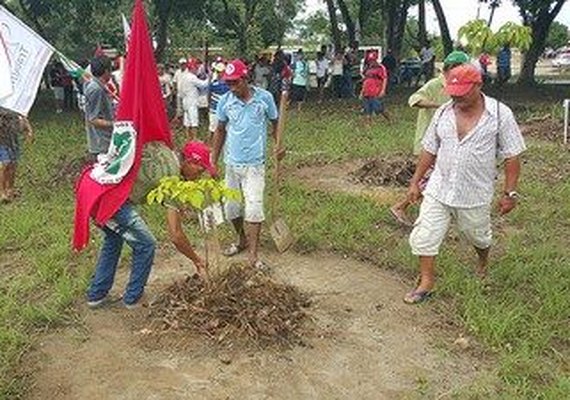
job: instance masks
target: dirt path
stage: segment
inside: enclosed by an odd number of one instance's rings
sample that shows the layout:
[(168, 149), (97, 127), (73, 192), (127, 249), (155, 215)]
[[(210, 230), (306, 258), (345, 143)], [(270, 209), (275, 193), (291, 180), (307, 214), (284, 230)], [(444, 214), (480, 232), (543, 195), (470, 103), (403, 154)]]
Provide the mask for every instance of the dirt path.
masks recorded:
[[(197, 338), (186, 353), (166, 348), (153, 352), (140, 345), (140, 331), (133, 331), (132, 313), (119, 307), (91, 311), (81, 306), (79, 312), (82, 323), (55, 331), (46, 336), (32, 353), (29, 363), (35, 366), (35, 384), (30, 391), (29, 399), (137, 399), (375, 399), (446, 398), (450, 391), (470, 383), (483, 371), (482, 362), (457, 349), (452, 341), (458, 332), (445, 332), (432, 327), (442, 321), (430, 309), (429, 305), (418, 307), (407, 306), (400, 300), (407, 287), (397, 277), (374, 266), (325, 254), (309, 256), (267, 254), (276, 278), (291, 283), (311, 295), (313, 304), (308, 310), (316, 326), (314, 337), (306, 338), (307, 346), (287, 350), (215, 349), (205, 339)], [(180, 258), (160, 254), (147, 292), (151, 295), (185, 274), (188, 268)], [(123, 268), (119, 274), (117, 287), (121, 288), (126, 274)]]

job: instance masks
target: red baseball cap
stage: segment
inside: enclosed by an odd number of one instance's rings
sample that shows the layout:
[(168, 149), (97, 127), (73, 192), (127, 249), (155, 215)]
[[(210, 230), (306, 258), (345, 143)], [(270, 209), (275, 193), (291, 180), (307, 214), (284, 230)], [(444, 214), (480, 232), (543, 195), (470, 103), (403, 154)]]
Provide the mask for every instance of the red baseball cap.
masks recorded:
[(198, 68), (199, 64), (198, 60), (194, 58), (189, 58), (187, 62), (187, 68), (190, 69), (194, 69)]
[(192, 141), (187, 143), (186, 144), (182, 151), (183, 156), (185, 160), (199, 165), (209, 172), (210, 176), (216, 176), (216, 168), (211, 164), (210, 151), (208, 146), (202, 142), (196, 141)]
[(245, 63), (239, 59), (235, 59), (226, 65), (226, 67), (222, 79), (226, 81), (232, 81), (242, 79), (248, 75), (248, 69)]
[(465, 95), (477, 84), (482, 82), (482, 77), (480, 72), (474, 65), (468, 64), (463, 64), (452, 69), (446, 74), (445, 91), (448, 95), (460, 97)]

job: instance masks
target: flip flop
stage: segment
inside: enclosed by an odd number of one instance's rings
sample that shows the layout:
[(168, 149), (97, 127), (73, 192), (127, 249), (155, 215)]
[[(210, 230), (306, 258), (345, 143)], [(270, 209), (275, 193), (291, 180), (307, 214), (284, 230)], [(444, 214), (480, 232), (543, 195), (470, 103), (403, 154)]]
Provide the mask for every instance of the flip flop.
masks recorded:
[(408, 293), (407, 293), (403, 300), (406, 304), (419, 304), (426, 301), (427, 300), (432, 296), (433, 292), (431, 291), (415, 289)]
[(391, 214), (397, 222), (404, 226), (409, 227), (413, 226), (413, 225), (404, 215), (393, 208), (390, 208), (390, 212)]
[(231, 243), (222, 253), (224, 256), (228, 257), (232, 257), (244, 251), (247, 248), (244, 246), (239, 246), (239, 245), (235, 243)]

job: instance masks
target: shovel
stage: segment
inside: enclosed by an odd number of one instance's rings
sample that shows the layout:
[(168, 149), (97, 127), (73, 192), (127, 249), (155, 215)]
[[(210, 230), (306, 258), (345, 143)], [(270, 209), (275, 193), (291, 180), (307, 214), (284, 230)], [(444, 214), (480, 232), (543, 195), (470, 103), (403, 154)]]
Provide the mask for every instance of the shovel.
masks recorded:
[[(274, 190), (272, 198), (272, 202), (271, 213), (273, 221), (272, 225), (270, 227), (270, 233), (278, 252), (283, 253), (294, 243), (294, 239), (289, 228), (284, 220), (278, 217), (277, 211), (280, 200), (280, 194), (279, 189), (280, 183), (281, 163), (276, 154), (275, 159), (274, 182)], [(276, 133), (275, 149), (281, 148), (284, 129), (285, 119), (288, 97), (288, 91), (282, 91), (280, 99), (279, 114), (279, 118)]]

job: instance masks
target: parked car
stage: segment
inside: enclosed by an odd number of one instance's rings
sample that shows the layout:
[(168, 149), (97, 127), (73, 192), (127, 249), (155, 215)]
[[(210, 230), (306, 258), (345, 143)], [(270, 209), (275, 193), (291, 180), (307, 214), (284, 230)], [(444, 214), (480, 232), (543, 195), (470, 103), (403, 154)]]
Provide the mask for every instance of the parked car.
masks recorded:
[(562, 69), (569, 68), (570, 68), (570, 52), (564, 52), (557, 54), (555, 58), (553, 58), (551, 62), (554, 67)]

